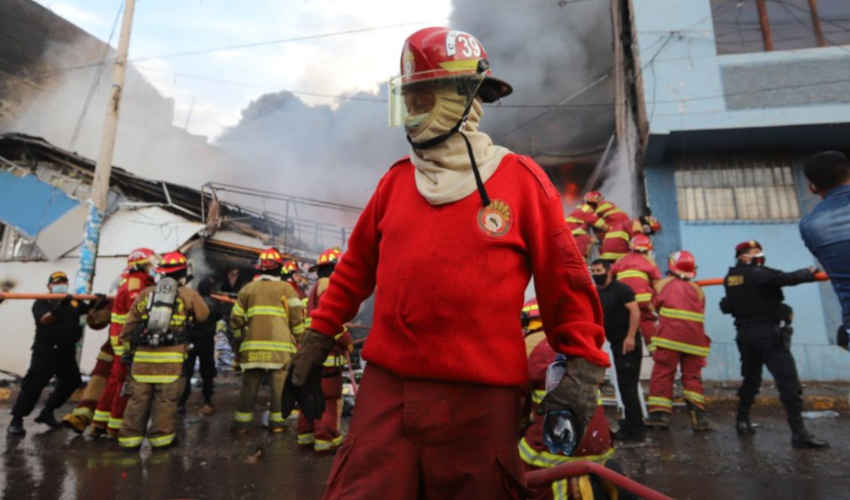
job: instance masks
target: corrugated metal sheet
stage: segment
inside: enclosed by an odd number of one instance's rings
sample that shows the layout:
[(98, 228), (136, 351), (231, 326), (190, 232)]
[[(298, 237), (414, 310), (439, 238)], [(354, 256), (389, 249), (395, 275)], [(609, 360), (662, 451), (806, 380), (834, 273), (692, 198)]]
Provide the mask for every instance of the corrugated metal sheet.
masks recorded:
[(36, 176), (30, 175), (19, 176), (7, 171), (0, 171), (0, 221), (15, 228), (20, 232), (30, 237), (35, 237), (40, 231), (54, 222), (79, 204), (76, 200), (71, 199), (61, 190), (40, 180)]

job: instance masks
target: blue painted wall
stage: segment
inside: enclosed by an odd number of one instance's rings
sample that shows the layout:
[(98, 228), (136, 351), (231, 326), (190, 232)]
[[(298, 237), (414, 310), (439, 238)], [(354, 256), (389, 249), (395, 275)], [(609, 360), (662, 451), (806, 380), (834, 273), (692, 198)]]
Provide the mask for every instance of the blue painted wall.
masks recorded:
[(77, 206), (79, 202), (70, 198), (61, 190), (38, 179), (35, 175), (17, 176), (9, 172), (0, 171), (0, 222), (14, 227), (19, 231), (30, 237), (35, 237), (41, 230), (57, 220), (68, 211)]

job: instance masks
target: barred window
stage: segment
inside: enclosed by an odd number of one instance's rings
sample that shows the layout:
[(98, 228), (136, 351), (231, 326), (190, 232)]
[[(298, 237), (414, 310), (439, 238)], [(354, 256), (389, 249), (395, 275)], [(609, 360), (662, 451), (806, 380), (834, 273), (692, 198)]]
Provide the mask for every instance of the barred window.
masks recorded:
[(687, 221), (762, 220), (767, 221), (792, 221), (801, 217), (795, 190), (790, 160), (751, 161), (730, 159), (726, 160), (696, 161), (690, 160), (678, 163), (675, 180), (679, 216), (680, 220)]

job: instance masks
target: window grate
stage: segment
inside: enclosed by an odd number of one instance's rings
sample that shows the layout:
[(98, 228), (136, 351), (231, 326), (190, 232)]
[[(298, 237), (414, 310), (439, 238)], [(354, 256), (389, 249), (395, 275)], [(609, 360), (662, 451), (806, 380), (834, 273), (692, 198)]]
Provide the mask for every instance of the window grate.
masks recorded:
[(790, 160), (760, 160), (730, 159), (726, 160), (688, 160), (679, 162), (675, 175), (675, 180), (679, 217), (682, 221), (727, 221), (736, 220), (793, 221), (800, 218), (799, 204), (796, 195)]

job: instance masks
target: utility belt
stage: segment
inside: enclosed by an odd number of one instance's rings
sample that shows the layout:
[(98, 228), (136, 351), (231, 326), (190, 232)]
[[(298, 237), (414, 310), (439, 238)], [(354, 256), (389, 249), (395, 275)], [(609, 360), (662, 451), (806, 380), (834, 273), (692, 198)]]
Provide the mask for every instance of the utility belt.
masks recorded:
[(134, 348), (142, 346), (147, 347), (162, 347), (186, 344), (189, 343), (189, 338), (185, 331), (167, 331), (163, 333), (151, 333), (146, 327), (142, 326), (134, 332), (131, 341)]

